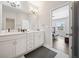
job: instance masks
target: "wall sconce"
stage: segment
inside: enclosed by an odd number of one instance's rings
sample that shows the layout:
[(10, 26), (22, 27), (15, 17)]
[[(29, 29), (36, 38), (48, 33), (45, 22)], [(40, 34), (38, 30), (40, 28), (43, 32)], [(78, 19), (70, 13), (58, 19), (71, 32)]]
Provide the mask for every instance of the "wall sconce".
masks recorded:
[(35, 10), (32, 10), (32, 14), (37, 15), (39, 13)]
[(31, 14), (36, 15), (38, 14), (38, 9), (33, 9), (35, 8), (30, 7), (30, 10)]

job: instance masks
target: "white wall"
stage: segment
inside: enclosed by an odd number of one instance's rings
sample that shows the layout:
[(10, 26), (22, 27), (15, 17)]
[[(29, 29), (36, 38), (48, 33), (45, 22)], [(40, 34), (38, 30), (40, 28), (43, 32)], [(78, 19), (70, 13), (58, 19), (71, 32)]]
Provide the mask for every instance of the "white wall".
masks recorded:
[(38, 15), (33, 15), (29, 16), (30, 28), (30, 30), (35, 30), (39, 29), (38, 17)]

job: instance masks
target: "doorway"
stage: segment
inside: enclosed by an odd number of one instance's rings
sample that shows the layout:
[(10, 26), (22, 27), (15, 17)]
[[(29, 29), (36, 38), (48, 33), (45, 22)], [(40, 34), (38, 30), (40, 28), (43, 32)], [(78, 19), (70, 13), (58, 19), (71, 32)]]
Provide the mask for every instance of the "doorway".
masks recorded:
[(53, 45), (52, 43), (53, 47), (54, 48), (63, 52), (69, 55), (69, 34), (68, 36), (69, 32), (69, 5), (64, 5), (64, 6), (57, 8), (51, 11), (52, 19), (52, 35)]

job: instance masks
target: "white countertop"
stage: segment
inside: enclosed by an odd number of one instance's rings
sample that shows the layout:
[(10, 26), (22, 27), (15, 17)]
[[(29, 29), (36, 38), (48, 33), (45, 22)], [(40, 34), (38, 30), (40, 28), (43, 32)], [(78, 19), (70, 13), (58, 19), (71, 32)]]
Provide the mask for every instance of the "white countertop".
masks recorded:
[(0, 42), (10, 40), (16, 39), (21, 36), (18, 35), (23, 35), (23, 36), (27, 34), (37, 32), (42, 32), (40, 31), (29, 31), (25, 32), (0, 32)]
[(19, 34), (23, 34), (23, 32), (2, 32), (1, 31), (0, 36), (12, 35)]
[(44, 30), (39, 30), (41, 31), (27, 31), (26, 33), (36, 32), (40, 32)]
[(35, 32), (41, 32), (39, 31), (28, 31), (26, 32), (0, 32), (0, 36), (5, 36), (18, 34), (30, 33)]

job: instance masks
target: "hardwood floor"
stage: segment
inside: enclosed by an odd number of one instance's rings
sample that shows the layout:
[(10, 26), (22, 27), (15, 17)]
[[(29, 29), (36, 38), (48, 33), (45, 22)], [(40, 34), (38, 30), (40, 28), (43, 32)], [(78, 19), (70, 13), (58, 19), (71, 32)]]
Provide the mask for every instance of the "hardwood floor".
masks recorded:
[(67, 54), (69, 54), (69, 44), (66, 44), (65, 41), (64, 37), (60, 37), (58, 36), (57, 38), (53, 40), (53, 48), (58, 49), (56, 50), (60, 50), (66, 53)]

